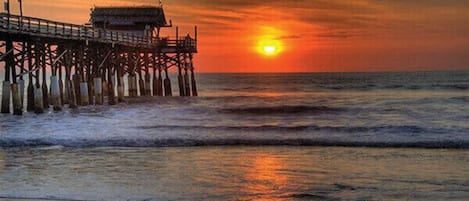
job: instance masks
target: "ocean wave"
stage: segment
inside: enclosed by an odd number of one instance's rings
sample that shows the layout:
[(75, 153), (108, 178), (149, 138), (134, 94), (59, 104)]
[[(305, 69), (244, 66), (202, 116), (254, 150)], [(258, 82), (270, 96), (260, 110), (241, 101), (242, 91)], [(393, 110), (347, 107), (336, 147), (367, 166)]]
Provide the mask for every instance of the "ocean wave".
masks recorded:
[(320, 88), (331, 90), (469, 90), (469, 84), (462, 84), (421, 84), (423, 85), (415, 84), (411, 85), (397, 84), (383, 84), (379, 85), (375, 84), (361, 84), (349, 85), (343, 84), (345, 85), (337, 84), (319, 85)]
[(238, 131), (242, 132), (255, 131), (269, 131), (273, 132), (278, 131), (282, 132), (289, 131), (293, 132), (296, 131), (327, 131), (337, 133), (358, 133), (375, 132), (398, 133), (416, 134), (417, 133), (444, 133), (449, 132), (443, 129), (434, 128), (430, 129), (412, 125), (405, 125), (395, 126), (391, 125), (375, 126), (323, 126), (311, 125), (289, 126), (270, 125), (250, 126), (203, 126), (181, 125), (151, 125), (147, 126), (140, 126), (136, 128), (141, 129), (154, 129), (173, 130), (177, 129), (184, 130), (200, 130), (223, 131)]
[(295, 106), (284, 106), (262, 107), (251, 107), (225, 108), (220, 110), (220, 112), (224, 113), (241, 114), (256, 114), (260, 115), (281, 114), (287, 114), (310, 113), (319, 113), (338, 112), (346, 110), (342, 108), (336, 108), (324, 106), (313, 106), (301, 105), (297, 105)]
[(74, 139), (64, 140), (45, 138), (39, 139), (0, 139), (0, 146), (5, 148), (12, 147), (35, 147), (58, 146), (78, 148), (91, 147), (186, 147), (209, 146), (319, 146), (362, 147), (385, 148), (448, 148), (469, 149), (469, 141), (453, 141), (449, 140), (441, 141), (422, 141), (404, 142), (382, 141), (356, 141), (316, 139), (303, 138), (285, 139), (252, 139), (240, 138), (218, 139), (190, 139), (182, 138), (160, 139), (128, 139), (124, 138), (100, 139)]
[(451, 100), (457, 102), (463, 102), (461, 103), (469, 102), (469, 96), (457, 96), (459, 97), (454, 97), (448, 98)]

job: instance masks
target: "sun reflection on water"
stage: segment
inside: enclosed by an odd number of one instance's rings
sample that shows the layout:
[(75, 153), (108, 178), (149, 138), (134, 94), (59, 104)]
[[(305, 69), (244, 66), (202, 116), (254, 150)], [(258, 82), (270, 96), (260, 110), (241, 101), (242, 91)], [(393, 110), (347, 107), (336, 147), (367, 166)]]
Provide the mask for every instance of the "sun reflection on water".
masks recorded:
[(285, 162), (281, 158), (265, 154), (260, 154), (258, 155), (254, 155), (250, 163), (250, 167), (246, 169), (245, 176), (246, 181), (245, 191), (252, 195), (257, 195), (258, 198), (255, 200), (284, 200), (277, 197), (272, 197), (272, 195), (278, 195), (282, 190), (288, 183), (288, 179), (286, 175), (282, 174), (281, 170), (285, 168)]

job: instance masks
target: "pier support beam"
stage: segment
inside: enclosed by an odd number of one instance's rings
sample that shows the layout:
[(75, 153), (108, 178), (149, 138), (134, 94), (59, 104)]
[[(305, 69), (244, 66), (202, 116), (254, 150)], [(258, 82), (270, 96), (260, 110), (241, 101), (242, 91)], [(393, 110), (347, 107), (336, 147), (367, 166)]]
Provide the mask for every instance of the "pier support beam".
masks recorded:
[(136, 86), (136, 76), (134, 75), (129, 75), (128, 78), (128, 85), (129, 97), (134, 97), (137, 95), (135, 95), (137, 91)]
[(39, 84), (37, 82), (35, 87), (34, 94), (34, 106), (35, 104), (34, 112), (37, 114), (45, 113), (44, 112), (43, 95), (43, 93), (42, 95), (43, 90)]
[(18, 83), (13, 83), (11, 86), (11, 90), (13, 98), (13, 114), (16, 115), (22, 115), (23, 111), (23, 109), (21, 103), (21, 97), (19, 93), (19, 87)]
[(109, 76), (108, 79), (109, 79), (108, 84), (108, 104), (110, 105), (114, 105), (116, 104), (115, 97), (115, 86), (116, 80), (115, 82), (115, 77), (116, 76), (112, 75), (112, 70), (110, 66), (110, 69), (108, 71)]
[(69, 106), (69, 108), (73, 108), (71, 109), (77, 108), (76, 94), (75, 89), (71, 80), (66, 79), (65, 84), (65, 88), (66, 90), (64, 98), (67, 97)]
[(60, 88), (59, 83), (58, 76), (54, 75), (50, 77), (51, 83), (51, 102), (53, 106), (54, 111), (58, 111), (62, 110), (61, 104), (60, 93)]
[(188, 70), (189, 69), (185, 68), (184, 78), (185, 96), (191, 96), (190, 82), (189, 81)]
[(93, 79), (90, 78), (87, 83), (88, 89), (88, 100), (86, 105), (94, 104), (94, 86)]
[(184, 83), (183, 77), (182, 74), (182, 69), (179, 57), (181, 56), (179, 54), (177, 55), (178, 59), (177, 57), (178, 67), (178, 82), (179, 92), (180, 96), (185, 96)]
[(162, 66), (161, 59), (162, 55), (160, 53), (157, 59), (156, 56), (154, 59), (158, 61), (157, 68), (158, 72), (158, 76), (153, 78), (156, 79), (156, 84), (153, 86), (156, 87), (156, 90), (154, 89), (156, 92), (156, 96), (163, 96), (163, 85), (162, 70)]
[(150, 96), (152, 95), (151, 90), (151, 81), (150, 74), (147, 73), (145, 76), (145, 94), (146, 96)]
[(42, 58), (41, 62), (42, 66), (41, 65), (42, 71), (42, 92), (44, 108), (46, 109), (49, 108), (49, 100), (48, 89), (46, 72), (46, 56), (45, 47), (43, 44), (40, 52)]
[(84, 106), (88, 105), (89, 103), (88, 83), (86, 82), (81, 82), (79, 86), (80, 86), (80, 93), (81, 105)]
[[(61, 102), (60, 104), (63, 108), (64, 100), (65, 102), (64, 97), (64, 83), (62, 77), (63, 76), (62, 71), (62, 66), (59, 66), (59, 76), (58, 80), (59, 84), (60, 100)], [(66, 103), (68, 104), (68, 100)]]
[(11, 86), (10, 81), (3, 81), (2, 86), (2, 98), (1, 113), (10, 113), (10, 106)]
[(164, 88), (165, 96), (172, 96), (172, 92), (170, 79), (167, 76), (164, 80)]
[(96, 77), (92, 80), (94, 81), (94, 85), (95, 103), (97, 105), (102, 105), (103, 103), (103, 82), (101, 78), (100, 77)]
[[(74, 109), (77, 108), (77, 101), (76, 90), (74, 89), (78, 88), (74, 86), (74, 81), (72, 81), (71, 76), (71, 70), (72, 66), (73, 54), (71, 50), (71, 47), (68, 47), (68, 51), (65, 57), (65, 87), (64, 98), (64, 102), (68, 103), (70, 108)], [(77, 76), (73, 76), (75, 77), (80, 78)]]
[(195, 75), (194, 70), (195, 69), (191, 68), (191, 82), (192, 92), (192, 96), (198, 96), (198, 92), (197, 89)]
[(29, 78), (30, 76), (30, 80), (28, 84), (27, 93), (27, 111), (34, 111), (34, 84), (32, 82), (32, 76), (30, 73)]
[[(101, 95), (102, 103), (104, 103), (104, 97), (109, 95), (109, 86), (110, 78), (109, 80), (107, 79), (106, 78), (108, 74), (107, 73), (107, 67), (103, 67), (103, 70), (101, 78), (102, 82), (101, 83), (101, 90), (102, 94)], [(94, 86), (96, 86), (95, 84)], [(96, 90), (95, 91), (96, 93)]]
[(119, 76), (118, 79), (117, 94), (118, 92), (118, 102), (123, 102), (124, 100), (124, 81), (123, 77)]
[(81, 76), (78, 74), (74, 74), (73, 77), (73, 85), (75, 93), (75, 97), (77, 105), (82, 105), (81, 92), (81, 85), (80, 87), (81, 81)]
[(33, 50), (32, 45), (31, 43), (27, 43), (28, 49), (28, 71), (29, 71), (28, 75), (28, 79), (27, 98), (27, 111), (33, 111), (35, 110), (34, 97), (34, 91), (33, 72), (32, 73), (33, 65), (33, 56), (32, 52)]
[(23, 79), (21, 79), (17, 81), (19, 89), (20, 96), (21, 108), (24, 108), (24, 99), (25, 95), (24, 97), (25, 89), (25, 83)]
[[(10, 74), (13, 69), (14, 71), (14, 61), (12, 62), (14, 51), (13, 47), (13, 43), (10, 39), (10, 37), (9, 36), (6, 42), (5, 57), (5, 78), (2, 84), (2, 96), (1, 109), (1, 113), (10, 113), (10, 105), (11, 91)], [(15, 79), (15, 77), (12, 78)]]
[[(165, 66), (165, 73), (164, 86), (164, 90), (165, 96), (172, 96), (171, 82), (170, 82), (168, 70), (167, 66)], [(165, 65), (167, 65), (166, 63)]]
[(145, 83), (145, 82), (142, 77), (141, 72), (139, 75), (139, 80), (138, 80), (140, 96), (146, 96)]

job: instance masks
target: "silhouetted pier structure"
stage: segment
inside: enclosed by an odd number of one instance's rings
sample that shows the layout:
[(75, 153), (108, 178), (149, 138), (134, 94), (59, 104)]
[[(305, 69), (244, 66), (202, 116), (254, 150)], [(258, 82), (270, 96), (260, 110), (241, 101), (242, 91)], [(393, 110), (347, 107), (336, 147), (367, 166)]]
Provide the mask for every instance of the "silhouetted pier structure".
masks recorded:
[[(197, 96), (197, 89), (194, 74), (193, 56), (197, 51), (197, 26), (193, 37), (189, 36), (179, 37), (178, 27), (174, 39), (160, 37), (161, 28), (172, 27), (172, 23), (167, 23), (162, 6), (148, 7), (97, 7), (92, 9), (90, 25), (78, 25), (36, 18), (0, 13), (0, 62), (4, 64), (5, 70), (2, 91), (1, 113), (10, 113), (13, 107), (13, 114), (21, 115), (25, 109), (37, 113), (43, 113), (45, 109), (53, 106), (54, 110), (61, 110), (65, 104), (72, 108), (91, 104), (102, 105), (106, 95), (109, 106), (123, 100), (126, 89), (129, 97), (144, 96), (172, 96), (171, 84), (169, 79), (168, 68), (177, 67), (178, 73), (179, 92), (180, 96)], [(127, 77), (128, 88), (124, 88), (124, 77)], [(46, 79), (50, 80), (49, 87)]]

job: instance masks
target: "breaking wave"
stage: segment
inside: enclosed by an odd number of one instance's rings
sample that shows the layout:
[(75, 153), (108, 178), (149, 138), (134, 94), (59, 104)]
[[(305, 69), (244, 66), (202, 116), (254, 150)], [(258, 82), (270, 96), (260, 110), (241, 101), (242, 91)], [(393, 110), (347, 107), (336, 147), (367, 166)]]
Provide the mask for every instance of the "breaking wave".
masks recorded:
[(295, 106), (285, 106), (263, 107), (249, 107), (241, 108), (243, 107), (235, 108), (229, 108), (221, 109), (220, 111), (224, 113), (241, 114), (256, 114), (260, 115), (279, 114), (286, 114), (309, 113), (319, 113), (338, 112), (346, 110), (342, 108), (336, 108), (324, 106), (313, 106), (301, 105), (297, 105)]

